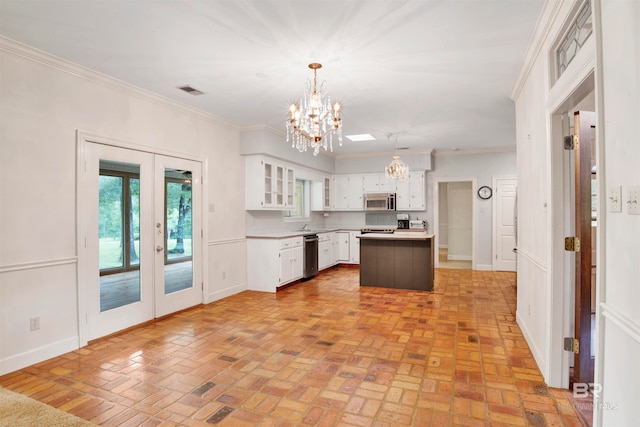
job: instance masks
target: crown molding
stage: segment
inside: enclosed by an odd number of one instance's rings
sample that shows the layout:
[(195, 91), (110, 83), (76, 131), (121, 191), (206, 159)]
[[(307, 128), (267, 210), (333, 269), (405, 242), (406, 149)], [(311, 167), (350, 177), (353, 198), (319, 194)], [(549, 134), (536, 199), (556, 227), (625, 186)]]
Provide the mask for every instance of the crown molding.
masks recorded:
[(511, 90), (509, 97), (514, 101), (516, 101), (528, 77), (549, 33), (551, 28), (563, 5), (563, 1), (553, 0), (546, 0), (544, 4), (526, 50), (517, 75)]
[(238, 126), (212, 114), (180, 103), (150, 91), (141, 88), (88, 68), (3, 36), (0, 36), (0, 51), (9, 53), (91, 82), (136, 98), (162, 106), (231, 128), (238, 129)]
[(467, 155), (474, 154), (486, 154), (503, 153), (516, 152), (516, 146), (509, 146), (507, 147), (498, 147), (482, 148), (472, 149), (448, 150), (435, 150), (435, 155), (438, 156)]
[(404, 155), (431, 155), (434, 150), (432, 149), (409, 149), (407, 150), (401, 150), (397, 152), (395, 150), (391, 150), (372, 152), (355, 152), (351, 153), (333, 154), (337, 158), (353, 158), (374, 157), (391, 156), (396, 154), (401, 157)]

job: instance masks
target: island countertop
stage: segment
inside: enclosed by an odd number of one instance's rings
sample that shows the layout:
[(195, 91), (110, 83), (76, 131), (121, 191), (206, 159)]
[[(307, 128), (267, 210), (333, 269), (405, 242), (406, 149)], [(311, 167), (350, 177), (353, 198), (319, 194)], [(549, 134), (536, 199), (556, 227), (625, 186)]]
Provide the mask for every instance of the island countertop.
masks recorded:
[(397, 231), (393, 233), (368, 233), (355, 236), (360, 239), (385, 240), (407, 240), (411, 241), (422, 240), (429, 240), (435, 237), (433, 234), (426, 234), (428, 233), (423, 231), (419, 232), (411, 232)]
[(370, 233), (357, 236), (360, 240), (360, 286), (366, 286), (417, 290), (432, 291), (434, 284), (434, 235), (424, 232), (399, 232), (393, 233)]

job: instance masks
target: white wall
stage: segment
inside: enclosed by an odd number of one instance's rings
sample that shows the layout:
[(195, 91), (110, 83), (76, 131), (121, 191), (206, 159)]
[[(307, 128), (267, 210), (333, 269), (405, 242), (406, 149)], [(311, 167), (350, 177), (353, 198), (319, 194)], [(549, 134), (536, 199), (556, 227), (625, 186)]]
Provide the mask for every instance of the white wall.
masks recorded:
[(473, 240), (472, 236), (473, 214), (472, 206), (473, 202), (472, 197), (472, 182), (452, 182), (447, 184), (447, 189), (448, 239), (448, 260), (472, 260), (472, 244)]
[[(237, 129), (201, 112), (183, 107), (159, 97), (0, 37), (0, 239), (0, 374), (8, 372), (74, 349), (78, 346), (78, 313), (76, 265), (76, 131), (80, 130), (104, 137), (174, 153), (208, 159), (208, 198), (214, 212), (205, 207), (208, 241), (208, 278), (205, 271), (205, 300), (210, 301), (246, 289), (246, 264), (244, 206), (244, 162), (239, 153), (239, 133)], [(40, 316), (41, 330), (29, 332), (29, 318)], [(226, 270), (226, 278), (222, 280), (222, 265)]]
[(601, 276), (599, 327), (599, 353), (596, 360), (596, 381), (602, 385), (602, 411), (597, 411), (602, 425), (631, 426), (638, 424), (637, 405), (640, 400), (640, 272), (640, 215), (630, 215), (626, 213), (629, 185), (640, 185), (640, 82), (640, 2), (633, 0), (604, 1), (596, 0), (596, 10), (601, 9), (600, 19), (596, 22), (601, 30), (597, 51), (599, 71), (596, 97), (598, 101), (600, 130), (598, 136), (604, 140), (604, 163), (602, 169), (604, 180), (600, 189), (605, 194), (611, 186), (622, 186), (623, 213), (604, 212), (604, 228), (600, 236), (604, 243), (604, 270)]
[[(427, 173), (427, 204), (426, 219), (432, 227), (434, 219), (433, 211), (434, 207), (434, 184), (435, 180), (445, 181), (449, 178), (476, 178), (477, 187), (485, 185), (492, 186), (492, 176), (516, 175), (516, 151), (505, 151), (474, 153), (468, 153), (462, 152), (436, 152), (433, 161), (433, 170)], [(492, 270), (492, 200), (481, 200), (475, 195), (477, 206), (477, 216), (474, 226), (476, 226), (476, 269)]]
[(444, 248), (448, 247), (448, 183), (444, 182), (439, 183), (438, 196), (439, 197), (438, 204), (438, 236), (438, 244), (440, 248)]

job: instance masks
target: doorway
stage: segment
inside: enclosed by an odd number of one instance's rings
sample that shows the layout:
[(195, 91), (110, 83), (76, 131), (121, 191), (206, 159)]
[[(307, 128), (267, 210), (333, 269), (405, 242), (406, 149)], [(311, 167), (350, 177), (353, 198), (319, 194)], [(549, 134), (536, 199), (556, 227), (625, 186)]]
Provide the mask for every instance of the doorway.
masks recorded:
[[(599, 199), (597, 180), (595, 125), (594, 111), (595, 107), (594, 76), (593, 69), (573, 90), (551, 116), (551, 182), (553, 189), (552, 198), (554, 207), (550, 220), (558, 226), (553, 228), (550, 239), (554, 242), (552, 256), (552, 301), (550, 327), (552, 331), (550, 351), (551, 369), (558, 376), (552, 382), (561, 387), (573, 390), (576, 383), (580, 395), (589, 395), (586, 401), (581, 399), (575, 407), (585, 423), (591, 425), (593, 414), (593, 395), (583, 389), (593, 387), (593, 366), (595, 362), (595, 338), (597, 327), (595, 310), (597, 305), (596, 290), (596, 273), (598, 266), (595, 235), (596, 236)], [(573, 239), (566, 241), (567, 237), (579, 237), (580, 243), (577, 249)], [(576, 139), (566, 138), (577, 134), (579, 142), (575, 144)], [(583, 116), (575, 116), (578, 111), (588, 112)], [(587, 125), (589, 115), (594, 122)]]
[(80, 340), (82, 345), (92, 340), (149, 320), (169, 314), (202, 302), (202, 162), (95, 142), (81, 141), (79, 181), (79, 288)]
[(475, 200), (473, 196), (476, 187), (475, 178), (448, 178), (444, 179), (436, 179), (434, 183), (434, 232), (438, 255), (435, 260), (436, 268), (474, 269), (475, 263)]

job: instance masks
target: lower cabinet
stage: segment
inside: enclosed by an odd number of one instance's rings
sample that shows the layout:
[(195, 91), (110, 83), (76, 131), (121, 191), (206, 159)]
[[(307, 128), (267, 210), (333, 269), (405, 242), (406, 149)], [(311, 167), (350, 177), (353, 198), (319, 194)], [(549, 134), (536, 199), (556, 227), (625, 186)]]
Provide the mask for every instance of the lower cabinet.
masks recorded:
[(320, 271), (329, 267), (335, 264), (333, 257), (333, 233), (323, 233), (318, 235), (319, 240), (318, 251), (318, 270)]
[(336, 263), (342, 262), (346, 263), (350, 262), (350, 232), (346, 231), (339, 231), (334, 233), (334, 239), (333, 243), (334, 247), (333, 256)]
[(281, 249), (279, 254), (280, 262), (280, 271), (278, 283), (278, 286), (283, 285), (292, 281), (302, 278), (303, 274), (304, 259), (303, 258), (303, 247), (295, 247), (288, 249)]
[(247, 289), (252, 290), (270, 292), (275, 292), (278, 287), (302, 278), (304, 265), (303, 248), (303, 240), (301, 236), (282, 239), (268, 238), (247, 238), (247, 258), (248, 262), (247, 277)]
[(350, 237), (349, 242), (349, 263), (354, 264), (360, 264), (360, 239), (356, 237), (362, 233), (359, 231), (350, 231), (349, 233)]

